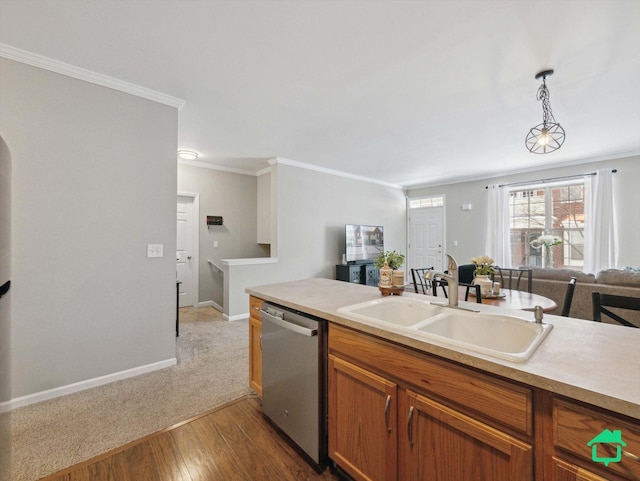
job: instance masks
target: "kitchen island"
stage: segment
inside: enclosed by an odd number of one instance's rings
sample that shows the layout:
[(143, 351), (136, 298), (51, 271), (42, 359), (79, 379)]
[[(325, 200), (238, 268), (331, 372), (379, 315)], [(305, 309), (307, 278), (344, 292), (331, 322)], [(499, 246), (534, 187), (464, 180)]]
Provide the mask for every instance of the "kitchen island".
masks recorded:
[[(640, 462), (634, 457), (640, 454), (640, 387), (637, 370), (640, 365), (640, 331), (631, 328), (547, 315), (544, 320), (555, 326), (529, 360), (523, 363), (515, 363), (435, 341), (398, 329), (348, 319), (337, 311), (342, 307), (380, 298), (378, 288), (324, 279), (307, 279), (298, 281), (246, 288), (252, 298), (270, 301), (329, 321), (329, 457), (356, 479), (411, 479), (415, 472), (442, 472), (443, 466), (421, 464), (428, 456), (416, 455), (426, 449), (443, 457), (457, 446), (470, 451), (481, 440), (499, 452), (494, 458), (507, 457), (498, 461), (483, 458), (487, 465), (504, 475), (490, 474), (497, 479), (575, 480), (640, 480)], [(345, 413), (364, 412), (368, 402), (385, 406), (380, 426), (366, 426), (373, 431), (380, 430), (379, 445), (366, 447), (379, 453), (363, 463), (357, 444), (347, 442), (354, 429), (362, 431), (363, 425), (345, 426)], [(603, 459), (603, 454), (585, 443), (605, 429), (622, 432), (625, 456), (620, 461), (596, 462), (594, 458)], [(438, 423), (461, 428), (465, 435), (447, 444), (445, 430), (439, 440), (444, 451), (427, 442)], [(460, 303), (487, 312), (513, 315), (514, 311), (484, 305)], [(518, 311), (517, 315), (534, 321), (533, 313)], [(360, 399), (352, 406), (346, 398), (357, 393)], [(409, 297), (425, 300), (428, 296), (405, 293)], [(376, 417), (368, 413), (355, 424)], [(476, 441), (467, 446), (462, 440), (470, 437)], [(444, 462), (449, 467), (460, 462)], [(424, 442), (417, 444), (412, 435)], [(361, 388), (369, 381), (369, 390)], [(413, 414), (405, 420), (405, 411)]]

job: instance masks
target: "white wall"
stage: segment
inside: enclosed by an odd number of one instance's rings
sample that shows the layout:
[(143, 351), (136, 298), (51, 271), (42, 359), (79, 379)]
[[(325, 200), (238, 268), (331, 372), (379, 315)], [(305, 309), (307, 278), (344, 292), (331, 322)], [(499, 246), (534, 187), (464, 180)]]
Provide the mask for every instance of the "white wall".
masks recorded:
[[(200, 213), (198, 221), (199, 235), (199, 288), (198, 299), (200, 303), (211, 301), (224, 308), (223, 291), (223, 275), (207, 263), (209, 259), (220, 266), (223, 258), (260, 257), (268, 255), (268, 248), (257, 244), (257, 178), (253, 176), (180, 164), (178, 164), (178, 192), (199, 193)], [(223, 216), (224, 225), (207, 227), (206, 222), (206, 215)], [(218, 241), (218, 247), (214, 247), (214, 241)]]
[[(177, 114), (175, 108), (13, 61), (0, 59), (0, 128), (13, 156), (12, 319), (11, 346), (13, 399), (142, 366), (175, 361), (175, 226), (176, 186)], [(164, 244), (165, 258), (146, 258), (146, 244)]]
[[(407, 193), (411, 197), (417, 197), (421, 195), (446, 194), (446, 237), (447, 241), (446, 252), (454, 256), (459, 263), (468, 263), (472, 257), (483, 254), (486, 230), (491, 226), (486, 225), (487, 193), (485, 186), (493, 184), (501, 184), (588, 173), (605, 168), (614, 168), (619, 171), (613, 176), (616, 201), (619, 208), (618, 229), (620, 235), (619, 250), (619, 268), (627, 265), (640, 266), (640, 226), (638, 210), (640, 203), (640, 156), (588, 163), (559, 168), (547, 169), (514, 175), (506, 175), (501, 177), (411, 190)], [(473, 209), (469, 211), (462, 211), (461, 207), (462, 203), (472, 203)], [(458, 247), (452, 246), (457, 239)]]
[(284, 281), (316, 277), (335, 279), (335, 265), (341, 263), (344, 250), (344, 226), (349, 223), (358, 224), (383, 225), (385, 229), (385, 249), (406, 252), (406, 230), (405, 197), (403, 190), (278, 163), (272, 167), (272, 192), (277, 198), (272, 206), (276, 205), (277, 241), (277, 253), (272, 249), (272, 255), (277, 256), (278, 262), (274, 264), (235, 266), (229, 266), (229, 311), (224, 312), (233, 318), (248, 313), (248, 297), (244, 292), (245, 287)]

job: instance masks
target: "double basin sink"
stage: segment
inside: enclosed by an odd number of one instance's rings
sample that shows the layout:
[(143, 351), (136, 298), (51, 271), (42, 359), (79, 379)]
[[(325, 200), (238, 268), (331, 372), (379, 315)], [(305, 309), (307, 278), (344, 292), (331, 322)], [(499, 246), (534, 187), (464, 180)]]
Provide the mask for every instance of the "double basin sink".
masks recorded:
[(392, 326), (402, 331), (406, 331), (429, 340), (433, 340), (514, 362), (526, 362), (554, 326), (546, 323), (539, 324), (515, 315), (510, 315), (475, 312), (438, 305), (412, 298), (395, 296), (389, 296), (340, 308), (338, 311), (343, 317), (358, 321), (363, 321), (384, 327)]

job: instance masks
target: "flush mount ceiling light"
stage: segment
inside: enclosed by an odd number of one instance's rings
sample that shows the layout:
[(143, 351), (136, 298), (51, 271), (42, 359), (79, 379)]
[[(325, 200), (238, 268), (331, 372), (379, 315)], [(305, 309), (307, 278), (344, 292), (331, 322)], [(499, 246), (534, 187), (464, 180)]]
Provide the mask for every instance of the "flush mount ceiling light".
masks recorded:
[(525, 145), (530, 152), (538, 154), (544, 154), (552, 152), (560, 148), (565, 140), (565, 130), (556, 122), (552, 112), (549, 100), (550, 95), (546, 85), (546, 77), (551, 75), (555, 72), (551, 69), (539, 72), (535, 77), (537, 79), (543, 78), (543, 81), (537, 92), (537, 100), (542, 102), (543, 116), (543, 122), (530, 129), (525, 141)]
[(178, 157), (179, 157), (184, 160), (196, 160), (198, 157), (198, 153), (194, 151), (184, 150), (179, 150), (177, 151)]

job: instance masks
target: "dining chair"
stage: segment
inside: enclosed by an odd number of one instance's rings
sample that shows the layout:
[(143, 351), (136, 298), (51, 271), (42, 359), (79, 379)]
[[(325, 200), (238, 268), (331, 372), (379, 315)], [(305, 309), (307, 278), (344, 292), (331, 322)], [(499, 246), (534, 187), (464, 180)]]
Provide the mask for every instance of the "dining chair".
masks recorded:
[[(465, 287), (465, 296), (464, 301), (468, 301), (470, 291), (475, 291), (476, 303), (482, 303), (481, 286), (473, 284), (459, 282), (459, 286)], [(447, 290), (448, 284), (446, 280), (442, 279), (434, 279), (432, 282), (432, 295), (437, 297), (437, 287), (441, 287), (443, 293), (445, 298), (448, 298)]]
[(459, 283), (464, 284), (472, 284), (474, 279), (474, 272), (476, 268), (476, 264), (467, 264), (465, 265), (460, 265), (458, 268), (458, 277)]
[(569, 317), (569, 312), (571, 307), (576, 281), (576, 277), (572, 277), (568, 283), (565, 293), (564, 303), (562, 309), (561, 316)]
[(411, 272), (415, 293), (419, 293), (418, 287), (420, 287), (422, 294), (428, 295), (432, 288), (431, 281), (424, 278), (425, 271), (434, 270), (433, 266), (428, 268), (412, 268)]
[(614, 312), (607, 308), (617, 308), (632, 311), (640, 311), (640, 298), (623, 296), (608, 294), (604, 294), (597, 292), (592, 292), (593, 319), (597, 322), (602, 322), (602, 314), (606, 315), (615, 321), (625, 326), (637, 328), (638, 327), (622, 317), (620, 311)]
[(532, 268), (507, 268), (495, 267), (497, 272), (494, 275), (494, 282), (496, 279), (496, 275), (500, 277), (501, 288), (516, 290), (520, 290), (520, 285), (523, 278), (526, 278), (527, 284), (527, 292), (532, 293)]

